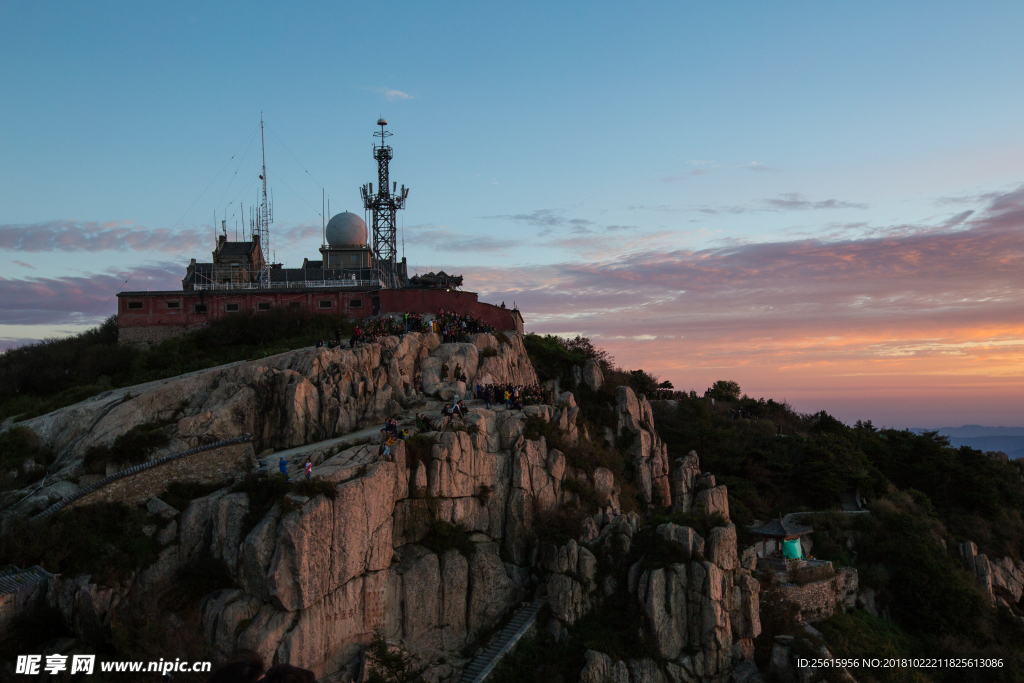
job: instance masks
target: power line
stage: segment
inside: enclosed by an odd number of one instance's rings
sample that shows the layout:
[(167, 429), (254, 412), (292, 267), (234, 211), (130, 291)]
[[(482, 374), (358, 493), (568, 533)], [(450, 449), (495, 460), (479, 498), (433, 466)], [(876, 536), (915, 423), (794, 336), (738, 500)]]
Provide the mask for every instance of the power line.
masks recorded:
[(217, 206), (221, 206), (224, 198), (229, 190), (237, 174), (245, 160), (254, 140), (255, 136), (254, 137), (255, 129), (250, 136), (249, 144), (246, 148), (246, 150), (242, 157), (238, 166), (232, 176), (231, 180), (225, 190), (220, 201), (218, 202)]
[(299, 165), (303, 168), (304, 172), (310, 176), (311, 180), (316, 183), (318, 187), (323, 188), (324, 186), (319, 181), (314, 178), (311, 174), (285, 144), (268, 125), (266, 127), (282, 145)]
[(321, 212), (317, 212), (314, 207), (285, 182), (284, 180), (273, 171), (268, 171), (268, 173), (275, 175), (275, 178), (281, 182), (290, 190), (302, 201), (308, 205), (318, 215), (322, 215)]
[[(197, 197), (155, 247), (148, 253), (146, 257), (129, 275), (122, 285), (127, 284), (131, 279), (148, 261), (152, 254), (159, 249), (171, 233), (182, 221), (216, 181), (253, 134), (258, 126), (256, 126), (226, 163), (214, 177), (204, 190)], [(116, 294), (116, 292), (111, 294), (88, 320), (91, 323)]]

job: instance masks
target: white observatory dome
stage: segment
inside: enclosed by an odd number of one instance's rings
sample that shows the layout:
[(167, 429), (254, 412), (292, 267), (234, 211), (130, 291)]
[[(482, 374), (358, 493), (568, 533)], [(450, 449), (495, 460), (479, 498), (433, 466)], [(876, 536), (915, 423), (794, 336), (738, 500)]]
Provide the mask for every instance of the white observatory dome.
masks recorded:
[(357, 215), (346, 211), (332, 217), (326, 227), (326, 240), (329, 247), (344, 247), (348, 246), (359, 247), (365, 247), (368, 240), (368, 231), (365, 221)]

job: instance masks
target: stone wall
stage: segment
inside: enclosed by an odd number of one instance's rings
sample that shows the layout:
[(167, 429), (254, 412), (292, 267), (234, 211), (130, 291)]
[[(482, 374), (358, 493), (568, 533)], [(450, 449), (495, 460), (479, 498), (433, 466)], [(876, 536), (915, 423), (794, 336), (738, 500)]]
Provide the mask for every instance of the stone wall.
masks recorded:
[(827, 579), (801, 585), (789, 584), (781, 586), (778, 591), (782, 598), (797, 605), (800, 610), (800, 618), (805, 622), (812, 622), (827, 618), (840, 609), (851, 609), (855, 606), (858, 589), (858, 578), (857, 569), (850, 567), (842, 567), (837, 570), (835, 575)]
[(71, 508), (98, 503), (120, 502), (130, 505), (137, 505), (162, 494), (172, 482), (183, 482), (205, 484), (224, 483), (237, 473), (250, 472), (255, 466), (255, 458), (251, 444), (243, 443), (185, 456), (164, 464), (115, 481), (104, 487), (86, 495), (67, 507)]

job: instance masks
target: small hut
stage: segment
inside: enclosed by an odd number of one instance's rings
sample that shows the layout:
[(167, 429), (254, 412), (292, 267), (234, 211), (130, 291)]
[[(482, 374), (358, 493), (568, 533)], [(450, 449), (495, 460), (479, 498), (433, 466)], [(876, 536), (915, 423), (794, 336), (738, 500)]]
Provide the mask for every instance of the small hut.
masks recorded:
[(813, 527), (795, 524), (783, 520), (781, 516), (761, 526), (751, 527), (751, 531), (766, 540), (771, 540), (775, 542), (775, 547), (773, 551), (766, 551), (765, 559), (770, 567), (779, 571), (787, 571), (804, 565), (803, 554), (800, 540), (802, 536), (813, 532)]

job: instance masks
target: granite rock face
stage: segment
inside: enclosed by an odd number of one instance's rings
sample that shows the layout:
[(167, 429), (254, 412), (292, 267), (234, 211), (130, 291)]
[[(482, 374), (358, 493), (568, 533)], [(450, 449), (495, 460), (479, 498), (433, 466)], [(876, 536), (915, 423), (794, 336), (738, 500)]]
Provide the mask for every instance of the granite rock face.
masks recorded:
[(979, 554), (975, 543), (968, 541), (959, 545), (960, 554), (966, 568), (975, 575), (986, 591), (994, 605), (1000, 600), (1016, 605), (1024, 594), (1024, 563), (1006, 557), (994, 560), (989, 559), (986, 554)]
[[(623, 587), (641, 607), (644, 636), (657, 649), (658, 659), (641, 659), (615, 662), (603, 652), (588, 652), (580, 681), (680, 681), (725, 682), (738, 671), (748, 681), (762, 680), (752, 661), (753, 639), (760, 634), (760, 586), (748, 567), (743, 566), (737, 548), (736, 528), (732, 523), (712, 528), (705, 539), (691, 528), (665, 522), (653, 530), (656, 543), (667, 544), (676, 559), (652, 566), (643, 554), (627, 571), (627, 585)], [(554, 617), (568, 627), (589, 611), (598, 608), (609, 593), (594, 583), (582, 569), (584, 553), (595, 557), (594, 565), (626, 557), (640, 530), (637, 516), (622, 515), (606, 520), (597, 537), (578, 544), (571, 541), (560, 549), (549, 548), (541, 553), (540, 568), (549, 572), (547, 590)], [(692, 477), (693, 484), (678, 490), (693, 491), (697, 485), (698, 461), (695, 452), (677, 462), (676, 483)], [(705, 491), (725, 490), (704, 478)]]
[[(38, 435), (41, 445), (58, 455), (45, 487), (13, 511), (20, 516), (32, 515), (77, 490), (73, 481), (83, 474), (82, 457), (91, 446), (110, 445), (114, 439), (140, 424), (171, 420), (173, 425), (169, 444), (151, 455), (152, 459), (214, 441), (234, 438), (247, 433), (254, 436), (256, 454), (268, 448), (283, 450), (338, 436), (402, 413), (402, 402), (420, 391), (431, 396), (441, 388), (440, 369), (446, 362), (452, 369), (459, 364), (469, 386), (494, 382), (532, 385), (538, 382), (519, 335), (508, 333), (502, 343), (489, 334), (473, 335), (471, 343), (441, 344), (438, 335), (414, 333), (351, 349), (304, 348), (253, 361), (235, 363), (146, 384), (115, 390), (21, 423)], [(22, 499), (29, 491), (10, 493), (11, 502)], [(496, 355), (481, 356), (486, 348)]]
[[(101, 587), (86, 577), (55, 577), (47, 596), (82, 640), (98, 644), (108, 639), (116, 608), (137, 595), (158, 595), (185, 565), (210, 557), (225, 564), (235, 587), (206, 595), (201, 607), (203, 633), (216, 660), (240, 648), (254, 649), (267, 661), (287, 662), (311, 670), (320, 678), (352, 670), (375, 631), (427, 661), (447, 661), (433, 672), (445, 676), (466, 665), (458, 651), (532, 595), (547, 594), (555, 624), (565, 632), (614, 594), (626, 594), (640, 605), (645, 632), (657, 646), (658, 658), (615, 661), (603, 653), (589, 652), (581, 680), (638, 683), (690, 680), (723, 681), (753, 648), (743, 646), (759, 633), (758, 585), (737, 555), (735, 526), (715, 527), (704, 539), (690, 528), (668, 523), (646, 531), (640, 514), (622, 512), (622, 484), (609, 468), (575, 469), (566, 454), (588, 438), (574, 394), (556, 391), (557, 405), (532, 405), (519, 412), (474, 405), (458, 431), (427, 432), (428, 448), (407, 449), (401, 441), (385, 456), (377, 445), (363, 443), (329, 451), (314, 460), (313, 474), (331, 485), (331, 495), (288, 493), (255, 520), (249, 494), (228, 487), (191, 501), (179, 511), (154, 498), (148, 508), (162, 546), (157, 562), (113, 588)], [(137, 423), (175, 418), (170, 451), (247, 432), (255, 435), (258, 451), (318, 443), (395, 414), (410, 417), (423, 393), (465, 390), (441, 375), (443, 365), (467, 374), (467, 389), (492, 382), (537, 383), (520, 337), (476, 335), (469, 344), (440, 344), (436, 335), (411, 334), (355, 349), (308, 349), (197, 373), (90, 400), (25, 423), (60, 454), (56, 486), (70, 483), (88, 446), (108, 442)], [(642, 500), (651, 508), (690, 509), (698, 504), (728, 514), (727, 491), (700, 473), (696, 453), (679, 460), (671, 472), (665, 446), (655, 429), (650, 403), (624, 386), (615, 390), (615, 427), (598, 436), (625, 447)], [(575, 537), (559, 547), (538, 541), (536, 525), (585, 503), (591, 506)], [(685, 561), (656, 567), (629, 559), (643, 531), (685, 549)], [(579, 369), (584, 392), (601, 389), (600, 367), (595, 362)], [(528, 420), (546, 422), (557, 436), (559, 448), (526, 429)], [(617, 564), (629, 572), (627, 581), (610, 576), (602, 567)]]
[(662, 442), (655, 429), (652, 407), (644, 395), (638, 398), (630, 387), (620, 386), (615, 389), (617, 423), (615, 438), (621, 441), (625, 438), (631, 441), (628, 451), (632, 461), (637, 486), (646, 505), (666, 508), (672, 506), (673, 497), (669, 479), (670, 469), (666, 445)]

